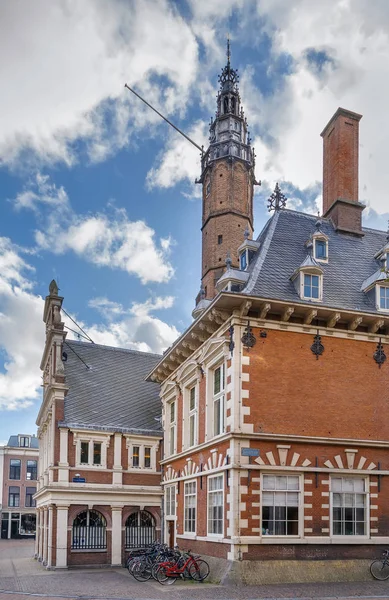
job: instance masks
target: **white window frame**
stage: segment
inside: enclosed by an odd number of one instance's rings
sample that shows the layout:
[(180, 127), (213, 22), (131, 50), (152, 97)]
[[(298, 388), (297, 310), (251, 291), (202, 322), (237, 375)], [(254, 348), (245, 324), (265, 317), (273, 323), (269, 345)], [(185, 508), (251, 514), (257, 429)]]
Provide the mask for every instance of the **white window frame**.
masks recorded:
[[(209, 537), (224, 538), (224, 509), (225, 505), (224, 490), (224, 474), (220, 473), (215, 475), (207, 477), (207, 534)], [(222, 525), (222, 531), (219, 533), (217, 533), (210, 531), (210, 523), (214, 520), (210, 516), (210, 508), (211, 510), (210, 501), (210, 497), (214, 495), (221, 493), (222, 497), (222, 505), (221, 503), (222, 511), (222, 517), (221, 521)], [(210, 490), (210, 480), (221, 479), (221, 487), (214, 490)], [(219, 507), (221, 505), (215, 505)]]
[(389, 308), (381, 308), (381, 304), (380, 299), (381, 291), (380, 293), (381, 288), (385, 289), (389, 295), (389, 286), (385, 285), (377, 284), (376, 287), (376, 307), (378, 311), (383, 312), (389, 312)]
[[(300, 298), (305, 299), (315, 302), (321, 302), (323, 297), (323, 275), (320, 273), (311, 271), (301, 270), (300, 273)], [(305, 284), (304, 286), (305, 279), (305, 275), (314, 276), (318, 276), (319, 286), (319, 298), (314, 298), (311, 296), (305, 296)]]
[[(101, 469), (107, 469), (107, 452), (110, 442), (110, 435), (100, 435), (96, 432), (90, 433), (73, 431), (73, 442), (76, 447), (76, 467), (82, 469), (86, 468)], [(101, 443), (101, 464), (93, 464), (94, 448), (94, 443)], [(81, 463), (81, 443), (84, 442), (88, 444), (88, 463)]]
[[(177, 504), (176, 493), (176, 484), (165, 485), (165, 517), (170, 520), (176, 517)], [(171, 510), (172, 505), (174, 505), (174, 511)]]
[[(346, 540), (365, 539), (370, 537), (370, 482), (368, 476), (352, 476), (331, 474), (330, 479), (329, 491), (330, 497), (330, 537), (332, 538)], [(333, 516), (333, 511), (334, 507), (333, 496), (335, 493), (339, 493), (338, 491), (333, 490), (333, 479), (350, 479), (362, 481), (364, 482), (364, 490), (363, 494), (365, 498), (365, 521), (364, 519), (365, 527), (365, 534), (333, 534), (333, 525), (334, 521)], [(340, 492), (340, 493), (345, 494), (349, 493), (354, 494), (361, 494), (361, 492)]]
[[(177, 453), (177, 412), (178, 402), (176, 398), (166, 403), (166, 424), (167, 440), (166, 455), (170, 457)], [(171, 416), (172, 406), (174, 406), (174, 418), (172, 421)], [(172, 440), (172, 432), (173, 434), (173, 443)]]
[[(187, 383), (183, 393), (183, 450), (195, 447), (198, 443), (198, 415), (199, 393), (198, 379), (195, 377)], [(194, 394), (195, 404), (193, 409), (190, 408), (191, 398), (191, 393), (194, 388)], [(191, 421), (194, 420), (194, 439), (191, 445)]]
[[(328, 243), (328, 239), (323, 235), (318, 234), (320, 235), (313, 236), (313, 255), (314, 259), (318, 262), (324, 263), (328, 263), (329, 251)], [(325, 243), (326, 247), (326, 258), (321, 258), (316, 255), (316, 241), (323, 242)]]
[[(261, 506), (260, 510), (261, 536), (272, 539), (293, 539), (302, 538), (304, 529), (304, 480), (303, 475), (298, 473), (269, 472), (261, 474), (261, 480), (260, 484), (261, 488)], [(299, 489), (297, 490), (285, 490), (285, 494), (289, 492), (294, 493), (298, 492), (298, 502), (297, 506), (298, 510), (298, 534), (274, 534), (263, 532), (264, 527), (263, 524), (263, 514), (262, 510), (264, 506), (263, 501), (263, 496), (264, 492), (283, 492), (284, 490), (280, 490), (276, 489), (272, 490), (265, 488), (265, 476), (280, 477), (298, 477)]]
[[(195, 536), (197, 528), (197, 481), (195, 478), (194, 480), (184, 481), (184, 534)], [(194, 509), (194, 531), (187, 530), (187, 524), (189, 520), (187, 517), (187, 509)], [(194, 506), (187, 506), (187, 498), (194, 498)], [(187, 492), (187, 486), (194, 486), (194, 491)]]
[[(157, 454), (159, 447), (160, 440), (153, 437), (126, 435), (126, 446), (128, 450), (128, 471), (135, 472), (143, 472), (147, 473), (152, 472), (157, 472)], [(135, 447), (139, 447), (139, 466), (133, 466), (133, 452)], [(145, 467), (145, 449), (150, 447), (150, 467)]]
[[(213, 438), (224, 435), (226, 428), (226, 364), (224, 360), (211, 369), (211, 386), (212, 392), (211, 411), (212, 429), (211, 433)], [(215, 393), (215, 373), (219, 368), (221, 369), (220, 386), (219, 392)], [(215, 411), (215, 406), (218, 401), (219, 403), (219, 416), (218, 431), (216, 434)]]

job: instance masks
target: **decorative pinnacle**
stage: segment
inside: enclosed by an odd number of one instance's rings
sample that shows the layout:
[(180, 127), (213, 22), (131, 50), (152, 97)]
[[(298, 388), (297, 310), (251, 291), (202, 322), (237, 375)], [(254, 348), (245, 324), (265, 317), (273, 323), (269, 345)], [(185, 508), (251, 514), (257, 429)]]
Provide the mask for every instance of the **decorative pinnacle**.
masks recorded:
[(201, 300), (205, 299), (205, 290), (201, 285), (200, 290), (200, 298)]
[(230, 251), (228, 251), (226, 256), (225, 263), (227, 267), (227, 270), (230, 270), (232, 265), (232, 261), (230, 253)]
[(389, 219), (388, 222), (387, 230), (387, 234), (386, 238), (388, 242), (389, 240)]
[(268, 200), (268, 210), (269, 212), (273, 210), (278, 211), (284, 208), (285, 208), (287, 199), (285, 195), (283, 194), (282, 194), (277, 181), (274, 191), (271, 195)]
[(250, 235), (250, 232), (247, 224), (244, 232), (244, 238), (245, 240), (249, 239)]
[(229, 33), (227, 36), (227, 65), (229, 69), (230, 67), (230, 59), (231, 55), (230, 48), (230, 42)]

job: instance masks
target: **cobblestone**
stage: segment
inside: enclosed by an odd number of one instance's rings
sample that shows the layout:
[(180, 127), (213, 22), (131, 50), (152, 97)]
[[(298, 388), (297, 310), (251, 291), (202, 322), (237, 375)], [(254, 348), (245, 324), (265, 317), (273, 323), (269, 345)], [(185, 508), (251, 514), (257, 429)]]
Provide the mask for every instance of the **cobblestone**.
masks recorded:
[(268, 585), (259, 587), (243, 586), (229, 586), (189, 583), (178, 581), (172, 586), (161, 586), (158, 582), (152, 581), (140, 583), (133, 579), (125, 569), (89, 569), (62, 571), (48, 571), (32, 558), (33, 542), (19, 540), (0, 540), (0, 600), (30, 600), (35, 597), (53, 600), (60, 597), (77, 600), (159, 600), (165, 598), (171, 600), (245, 600), (290, 598), (295, 599), (338, 599), (349, 600), (356, 597), (376, 600), (389, 597), (389, 582), (379, 582), (337, 583)]

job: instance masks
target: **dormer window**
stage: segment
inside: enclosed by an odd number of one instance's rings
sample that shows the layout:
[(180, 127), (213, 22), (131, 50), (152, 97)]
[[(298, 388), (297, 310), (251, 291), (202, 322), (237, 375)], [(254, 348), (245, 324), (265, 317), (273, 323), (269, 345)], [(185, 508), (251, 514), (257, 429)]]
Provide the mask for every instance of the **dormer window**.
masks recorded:
[(308, 299), (319, 300), (320, 298), (320, 276), (318, 275), (303, 273), (303, 297)]
[(314, 245), (315, 247), (315, 259), (318, 260), (326, 260), (328, 259), (327, 246), (327, 241), (323, 239), (315, 239)]
[(244, 271), (247, 267), (247, 250), (245, 250), (240, 256), (240, 269)]
[(388, 310), (389, 312), (389, 287), (381, 286), (379, 286), (379, 309), (382, 310)]

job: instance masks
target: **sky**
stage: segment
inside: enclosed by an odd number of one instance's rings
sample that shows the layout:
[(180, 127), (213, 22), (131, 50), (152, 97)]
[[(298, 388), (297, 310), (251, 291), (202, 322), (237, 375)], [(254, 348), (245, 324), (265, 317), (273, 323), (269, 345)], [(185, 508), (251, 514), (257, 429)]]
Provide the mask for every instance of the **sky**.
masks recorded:
[[(226, 36), (231, 36), (232, 67), (239, 69), (241, 97), (256, 153), (256, 178), (263, 183), (254, 192), (255, 233), (259, 234), (268, 217), (266, 201), (277, 182), (288, 199), (288, 207), (316, 214), (321, 208), (322, 154), (321, 131), (339, 106), (363, 114), (360, 126), (360, 201), (366, 204), (364, 225), (386, 230), (389, 216), (387, 193), (389, 189), (387, 95), (389, 84), (389, 3), (385, 0), (191, 0), (171, 2), (167, 0), (14, 0), (0, 3), (0, 75), (3, 89), (0, 98), (0, 440), (7, 440), (11, 434), (36, 432), (35, 420), (42, 400), (40, 362), (44, 346), (43, 305), (50, 281), (55, 277), (64, 300), (63, 306), (96, 343), (162, 353), (191, 322), (191, 313), (200, 284), (201, 248), (201, 188), (194, 182), (200, 174), (200, 152), (123, 87), (126, 82), (199, 144), (207, 147), (209, 122), (216, 108), (217, 78), (226, 61)], [(67, 327), (75, 326), (64, 316)]]

